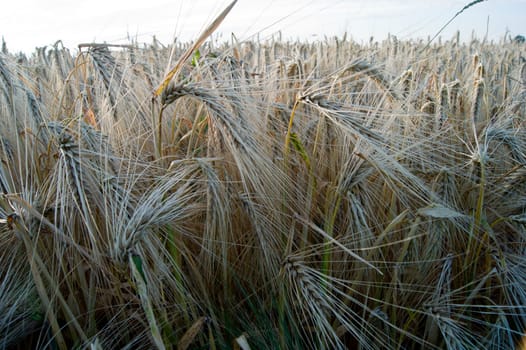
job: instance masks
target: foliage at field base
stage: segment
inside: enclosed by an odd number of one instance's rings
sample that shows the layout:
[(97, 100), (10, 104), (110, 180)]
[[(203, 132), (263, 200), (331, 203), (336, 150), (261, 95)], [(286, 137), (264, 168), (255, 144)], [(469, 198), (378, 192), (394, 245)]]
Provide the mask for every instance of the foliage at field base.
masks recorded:
[(393, 36), (384, 41), (359, 44), (346, 38), (330, 38), (312, 43), (282, 41), (205, 43), (183, 66), (167, 88), (157, 87), (188, 45), (134, 44), (117, 48), (106, 45), (87, 45), (74, 54), (57, 43), (26, 57), (4, 51), (0, 56), (0, 348), (161, 349), (509, 349), (519, 345), (526, 325), (526, 135), (525, 130), (526, 90), (525, 45), (514, 41), (461, 43), (457, 38), (442, 42), (399, 41)]

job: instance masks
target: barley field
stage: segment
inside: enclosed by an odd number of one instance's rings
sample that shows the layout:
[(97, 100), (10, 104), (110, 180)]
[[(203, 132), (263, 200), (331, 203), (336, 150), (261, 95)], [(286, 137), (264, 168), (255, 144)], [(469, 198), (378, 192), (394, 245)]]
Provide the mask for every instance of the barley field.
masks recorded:
[(471, 40), (402, 41), (391, 35), (387, 40), (358, 43), (344, 37), (308, 42), (289, 42), (278, 39), (239, 41), (234, 36), (227, 42), (205, 41), (198, 49), (179, 41), (167, 47), (160, 43), (123, 45), (83, 44), (75, 54), (58, 42), (28, 56), (13, 54), (4, 46), (0, 59), (0, 349), (503, 349), (526, 348), (522, 338), (526, 323), (526, 46), (507, 38), (499, 42)]

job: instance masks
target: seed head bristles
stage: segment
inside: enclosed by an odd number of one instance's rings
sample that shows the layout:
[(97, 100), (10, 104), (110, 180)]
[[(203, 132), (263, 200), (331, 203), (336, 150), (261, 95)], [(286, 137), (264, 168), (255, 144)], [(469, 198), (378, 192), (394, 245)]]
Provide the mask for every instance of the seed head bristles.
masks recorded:
[(98, 46), (90, 48), (88, 55), (92, 58), (92, 62), (96, 76), (101, 80), (106, 91), (106, 96), (108, 96), (110, 105), (113, 109), (113, 115), (116, 121), (117, 117), (116, 106), (118, 100), (119, 90), (127, 91), (128, 90), (125, 84), (121, 70), (115, 59), (112, 55), (107, 46)]
[(514, 99), (514, 102), (510, 110), (519, 115), (524, 115), (526, 112), (526, 63), (523, 63), (520, 70), (520, 75), (519, 79), (520, 83), (519, 91), (517, 95)]
[[(57, 183), (56, 202), (58, 206), (64, 209), (62, 213), (64, 216), (59, 219), (64, 227), (75, 226), (70, 220), (76, 216), (68, 213), (66, 208), (71, 207), (68, 203), (70, 197), (83, 220), (94, 255), (100, 254), (98, 248), (102, 242), (99, 235), (94, 214), (95, 210), (93, 206), (97, 204), (95, 197), (99, 191), (96, 182), (91, 173), (94, 170), (86, 165), (90, 163), (84, 161), (83, 155), (80, 151), (80, 146), (74, 141), (73, 136), (62, 130), (58, 137), (60, 160), (58, 164), (57, 175)], [(62, 187), (62, 180), (67, 188)]]
[[(216, 170), (213, 165), (213, 160), (197, 159), (197, 162), (203, 175), (206, 180), (206, 202), (205, 237), (202, 242), (203, 248), (203, 254), (199, 258), (206, 267), (206, 271), (205, 280), (210, 280), (219, 279), (224, 283), (228, 283), (228, 267), (225, 261), (229, 255), (229, 250), (231, 242), (234, 238), (227, 234), (234, 230), (231, 218), (235, 209), (233, 203), (229, 200), (228, 189), (224, 181), (221, 180), (221, 170)], [(214, 275), (216, 264), (218, 264), (216, 254), (209, 254), (210, 252), (218, 251), (217, 256), (223, 256), (221, 263), (222, 274), (220, 278)], [(225, 294), (229, 288), (224, 288)]]
[(306, 304), (306, 311), (307, 320), (312, 320), (322, 334), (318, 335), (312, 335), (316, 340), (319, 346), (324, 346), (323, 342), (330, 341), (333, 348), (342, 349), (343, 345), (330, 325), (328, 318), (331, 312), (331, 309), (325, 288), (316, 281), (308, 274), (309, 269), (301, 264), (299, 259), (288, 257), (283, 265), (285, 277), (290, 285), (290, 296), (294, 302), (299, 303), (299, 308), (303, 308), (302, 304)]
[(476, 67), (475, 73), (475, 77), (474, 77), (476, 80), (481, 79), (483, 79), (485, 75), (484, 72), (485, 74), (484, 66), (482, 64), (478, 64)]
[(450, 99), (451, 111), (451, 115), (456, 116), (456, 114), (460, 112), (460, 107), (461, 101), (459, 101), (460, 97), (460, 82), (458, 79), (449, 84)]
[(407, 99), (409, 96), (411, 91), (413, 79), (413, 72), (410, 68), (403, 73), (403, 74), (400, 80), (401, 82), (402, 88), (402, 92), (403, 96)]
[(87, 49), (96, 48), (121, 48), (134, 49), (135, 47), (134, 45), (124, 44), (118, 44), (102, 43), (98, 43), (92, 42), (94, 43), (82, 43), (77, 45), (77, 46), (80, 52), (84, 48), (89, 48)]
[(32, 119), (32, 120), (35, 123), (32, 125), (39, 126), (44, 124), (44, 118), (43, 118), (41, 109), (42, 107), (31, 90), (27, 89), (25, 90), (28, 102), (28, 106), (31, 113)]
[(395, 349), (397, 346), (389, 335), (390, 331), (389, 320), (389, 316), (383, 311), (381, 307), (378, 307), (371, 311), (367, 320), (367, 325), (368, 331), (367, 335), (368, 339), (368, 347), (372, 349)]
[(144, 193), (141, 197), (137, 199), (138, 203), (128, 220), (124, 222), (118, 221), (113, 229), (114, 243), (113, 241), (112, 256), (119, 261), (126, 261), (127, 256), (130, 251), (134, 250), (137, 245), (155, 231), (155, 229), (164, 225), (173, 224), (184, 222), (193, 211), (196, 205), (196, 200), (201, 194), (194, 181), (188, 181), (195, 173), (197, 169), (195, 164), (182, 169), (174, 169), (167, 176), (162, 178)]
[(517, 164), (523, 165), (526, 164), (526, 155), (525, 151), (526, 143), (526, 139), (518, 137), (518, 135), (508, 127), (502, 127), (498, 125), (493, 125), (487, 128), (485, 135), (487, 142), (495, 141), (497, 145), (496, 149), (497, 148), (504, 145), (508, 147), (512, 157), (513, 161)]
[(475, 80), (474, 84), (472, 104), (471, 111), (471, 115), (470, 117), (473, 129), (478, 131), (484, 120), (483, 115), (483, 110), (484, 96), (485, 86), (484, 79), (483, 78)]
[(436, 321), (436, 316), (439, 312), (441, 317), (451, 317), (451, 308), (450, 304), (451, 290), (451, 279), (453, 256), (449, 255), (444, 262), (435, 290), (429, 300), (424, 306), (429, 309), (429, 315), (427, 318), (427, 323), (426, 330), (427, 328), (426, 340), (433, 344), (437, 344), (440, 336), (440, 331), (439, 326)]
[(13, 91), (14, 78), (10, 70), (5, 61), (3, 54), (0, 54), (0, 89), (5, 99), (5, 102), (8, 108), (13, 112), (14, 108), (13, 98), (14, 90)]
[(248, 150), (254, 147), (253, 140), (244, 137), (246, 128), (245, 123), (242, 118), (233, 118), (232, 114), (226, 107), (220, 97), (211, 90), (188, 84), (181, 84), (176, 86), (171, 86), (164, 90), (163, 95), (161, 99), (163, 106), (167, 106), (183, 96), (188, 96), (193, 97), (201, 101), (214, 112), (213, 115), (216, 126), (220, 126), (220, 130), (223, 137), (227, 139), (233, 146), (244, 148)]
[(436, 104), (434, 101), (428, 100), (430, 101), (427, 101), (420, 107), (420, 111), (423, 113), (430, 115), (431, 115), (435, 114), (436, 108)]
[(14, 180), (8, 164), (13, 164), (15, 159), (14, 151), (12, 146), (8, 140), (1, 137), (0, 140), (0, 189), (1, 193), (6, 194), (15, 192)]
[(235, 0), (229, 4), (217, 17), (203, 32), (194, 44), (189, 47), (180, 58), (173, 68), (168, 72), (163, 80), (159, 86), (154, 93), (154, 96), (160, 96), (173, 79), (177, 77), (183, 65), (188, 59), (201, 45), (219, 26), (233, 8), (237, 1)]
[(328, 243), (336, 245), (353, 258), (371, 268), (381, 275), (383, 275), (382, 271), (380, 270), (372, 264), (343, 245), (336, 239), (329, 237), (327, 233), (323, 230), (312, 223), (303, 219), (299, 216), (295, 215), (297, 220), (306, 223), (310, 227), (316, 232), (324, 237), (328, 240)]
[(524, 102), (526, 99), (526, 63), (523, 63), (521, 67), (520, 76), (521, 74), (521, 87), (519, 95), (519, 100), (522, 102), (518, 102), (523, 106), (522, 110), (525, 111), (526, 109), (526, 102)]
[(482, 338), (476, 334), (473, 330), (465, 326), (463, 322), (451, 317), (443, 316), (439, 309), (432, 314), (435, 321), (439, 329), (446, 348), (451, 349), (482, 349), (486, 348)]
[(526, 63), (523, 63), (521, 67), (520, 73), (521, 81), (521, 90), (526, 90)]
[[(258, 251), (263, 255), (263, 259), (268, 267), (269, 272), (273, 277), (278, 272), (280, 256), (277, 253), (282, 242), (278, 237), (270, 236), (264, 233), (269, 232), (273, 225), (267, 221), (265, 211), (259, 208), (257, 203), (246, 194), (243, 194), (240, 199), (243, 205), (243, 209), (245, 210), (252, 221), (253, 228), (258, 238), (256, 242), (259, 248)], [(265, 249), (269, 247), (274, 247), (274, 249)]]
[[(27, 266), (18, 262), (17, 255), (18, 247), (14, 246), (12, 250), (4, 250), (0, 255), (0, 264), (4, 267), (0, 273), (0, 296), (2, 301), (0, 304), (0, 334), (2, 334), (0, 341), (0, 348), (7, 348), (14, 346), (39, 328), (39, 322), (34, 319), (37, 313), (41, 313), (42, 307), (38, 302), (34, 284), (31, 279)], [(2, 244), (7, 243), (2, 240)]]
[[(397, 348), (389, 339), (389, 333), (396, 329), (411, 338), (415, 338), (409, 333), (402, 330), (393, 325), (385, 314), (377, 308), (373, 310), (358, 299), (366, 296), (353, 289), (351, 284), (344, 280), (330, 277), (311, 267), (302, 255), (296, 254), (286, 258), (282, 268), (282, 273), (286, 283), (292, 309), (303, 319), (302, 330), (307, 333), (302, 336), (310, 338), (310, 343), (315, 342), (316, 348), (333, 348), (338, 349), (347, 348), (341, 340), (344, 334), (348, 334), (364, 349), (372, 350), (381, 348), (390, 349)], [(417, 341), (428, 346), (434, 347), (422, 339), (414, 339)], [(332, 324), (339, 325), (336, 329), (330, 324), (332, 318)]]
[(190, 346), (195, 339), (198, 334), (203, 331), (203, 327), (204, 329), (210, 321), (209, 317), (202, 316), (193, 323), (191, 327), (187, 330), (183, 336), (179, 341), (177, 348), (177, 350), (186, 350), (190, 348)]
[(455, 209), (459, 207), (460, 199), (458, 193), (458, 189), (455, 176), (450, 169), (445, 168), (440, 171), (436, 177), (433, 183), (432, 190), (443, 203), (447, 203)]
[(322, 100), (314, 103), (306, 97), (302, 99), (308, 104), (316, 107), (319, 112), (331, 122), (338, 126), (343, 131), (363, 141), (374, 150), (374, 157), (369, 159), (379, 171), (387, 177), (396, 182), (398, 186), (404, 186), (408, 193), (410, 193), (421, 200), (425, 203), (429, 199), (434, 197), (425, 184), (424, 184), (399, 163), (395, 161), (385, 153), (384, 147), (388, 143), (384, 137), (379, 133), (364, 126), (362, 121), (360, 121), (361, 114), (356, 114), (352, 112), (342, 112), (334, 106)]
[(485, 339), (486, 341), (484, 345), (485, 349), (495, 350), (502, 349), (513, 349), (522, 350), (526, 349), (526, 344), (524, 335), (519, 343), (513, 338), (518, 338), (509, 330), (513, 327), (509, 319), (509, 315), (502, 314), (497, 317), (495, 324), (495, 328), (491, 332)]
[(385, 92), (387, 97), (392, 101), (398, 99), (395, 92), (391, 89), (391, 85), (388, 80), (384, 77), (379, 68), (379, 67), (372, 64), (363, 59), (356, 59), (347, 66), (341, 69), (335, 76), (335, 80), (340, 79), (346, 75), (350, 72), (355, 73), (348, 78), (355, 78), (359, 74), (364, 74), (374, 81), (381, 90)]
[(437, 117), (438, 126), (437, 131), (444, 127), (445, 123), (446, 123), (448, 118), (448, 114), (450, 113), (448, 88), (446, 84), (442, 84), (438, 100)]
[(427, 44), (422, 51), (425, 51), (429, 47), (431, 43), (453, 20), (466, 10), (473, 6), (487, 0), (476, 0), (471, 2), (466, 5), (441, 27), (439, 31), (430, 39), (429, 39)]
[[(0, 348), (205, 348), (224, 349), (239, 345), (259, 349), (429, 349), (456, 348), (513, 349), (526, 328), (526, 215), (525, 69), (521, 57), (524, 47), (506, 38), (498, 43), (474, 39), (466, 44), (443, 38), (422, 51), (428, 41), (394, 38), (360, 44), (348, 38), (323, 38), (315, 42), (282, 42), (279, 35), (246, 43), (233, 36), (227, 43), (211, 40), (194, 45), (177, 40), (165, 47), (154, 38), (151, 44), (123, 47), (101, 44), (88, 45), (73, 55), (58, 42), (28, 56), (0, 53)], [(153, 91), (166, 81), (158, 95)]]
[[(46, 60), (54, 74), (52, 75), (53, 83), (60, 87), (61, 92), (60, 95), (60, 100), (58, 108), (63, 108), (64, 106), (63, 101), (71, 101), (75, 96), (73, 85), (68, 83), (68, 76), (70, 71), (68, 68), (72, 66), (72, 58), (67, 49), (63, 46), (60, 40), (50, 47), (47, 53)], [(59, 113), (63, 113), (62, 109)]]
[[(476, 71), (480, 63), (480, 55), (478, 54), (474, 54), (472, 60), (472, 65), (474, 70)], [(475, 73), (475, 78), (477, 78), (477, 76)]]
[(354, 111), (340, 111), (342, 106), (326, 100), (323, 96), (316, 94), (303, 94), (298, 97), (298, 102), (304, 103), (317, 109), (330, 119), (335, 118), (338, 124), (345, 125), (351, 129), (357, 136), (361, 135), (369, 138), (374, 141), (383, 142), (385, 140), (381, 134), (364, 125), (364, 117), (366, 116), (361, 113), (354, 113)]

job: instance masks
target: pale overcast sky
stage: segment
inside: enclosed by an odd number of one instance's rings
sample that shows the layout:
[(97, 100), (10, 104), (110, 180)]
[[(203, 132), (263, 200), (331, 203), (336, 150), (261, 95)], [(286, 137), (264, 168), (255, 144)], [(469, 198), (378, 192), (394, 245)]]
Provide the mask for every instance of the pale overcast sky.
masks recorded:
[[(104, 0), (73, 1), (69, 0), (19, 0), (15, 1), (4, 1), (0, 14), (0, 36), (3, 36), (11, 52), (31, 52), (34, 48), (52, 44), (59, 39), (68, 47), (74, 50), (79, 43), (90, 42), (126, 43), (128, 34), (140, 42), (151, 42), (153, 34), (162, 42), (168, 44), (176, 36), (184, 40), (196, 38), (202, 29), (225, 7), (229, 4), (230, 0)], [(240, 0), (216, 33), (227, 40), (232, 32), (240, 40), (249, 39), (257, 33), (263, 39), (281, 30), (283, 38), (316, 39), (345, 33), (358, 41), (367, 40), (371, 35), (381, 41), (389, 32), (402, 39), (432, 36), (458, 11), (472, 0), (245, 0)], [(488, 32), (489, 38), (499, 40), (508, 29), (513, 36), (520, 34), (526, 35), (526, 0), (487, 0), (469, 9), (458, 17), (441, 35), (449, 39), (458, 28), (464, 39), (469, 39), (473, 29), (480, 39)]]

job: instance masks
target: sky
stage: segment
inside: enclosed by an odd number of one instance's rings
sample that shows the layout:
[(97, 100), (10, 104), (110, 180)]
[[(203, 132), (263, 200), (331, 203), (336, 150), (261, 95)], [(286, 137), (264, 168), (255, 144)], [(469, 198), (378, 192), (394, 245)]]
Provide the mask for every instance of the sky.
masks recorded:
[[(232, 0), (92, 0), (86, 1), (56, 0), (12, 0), (3, 3), (0, 15), (0, 34), (6, 42), (9, 51), (30, 53), (37, 47), (51, 45), (59, 40), (68, 48), (75, 51), (79, 43), (104, 42), (115, 44), (125, 44), (130, 42), (130, 38), (140, 43), (151, 43), (154, 36), (166, 45), (175, 39), (191, 42)], [(345, 33), (356, 41), (368, 41), (371, 36), (381, 41), (390, 33), (401, 39), (427, 38), (437, 33), (443, 25), (472, 0), (243, 0), (239, 1), (213, 36), (220, 40), (230, 40), (232, 33), (238, 40), (267, 39), (280, 33), (283, 39), (322, 40), (327, 36), (341, 36)], [(473, 32), (480, 39), (487, 35), (489, 39), (500, 40), (508, 31), (512, 37), (519, 34), (526, 35), (526, 0), (487, 0), (471, 7), (456, 18), (440, 35), (447, 40), (459, 29), (463, 40), (469, 40)]]

